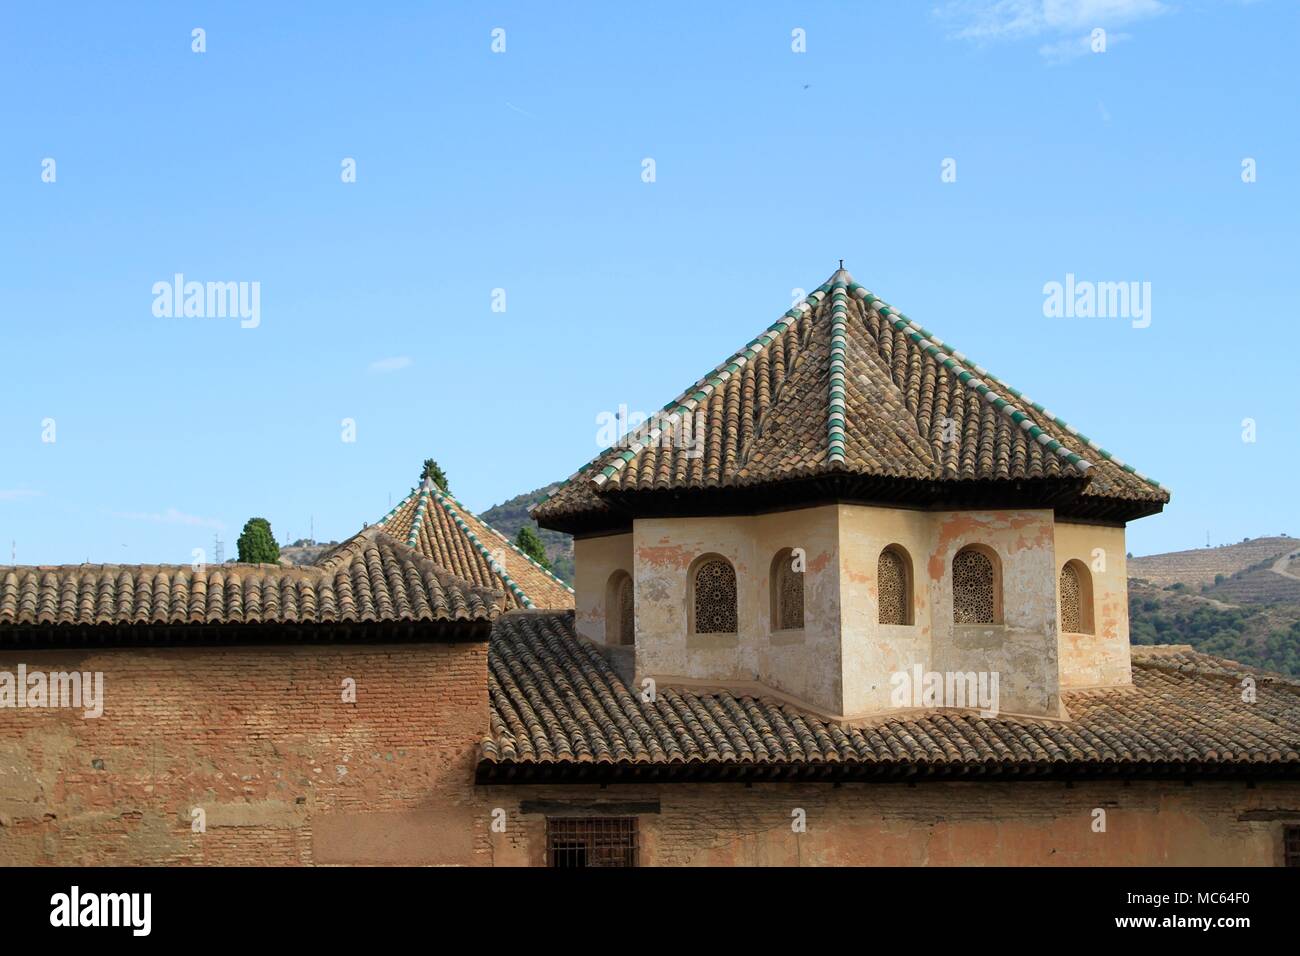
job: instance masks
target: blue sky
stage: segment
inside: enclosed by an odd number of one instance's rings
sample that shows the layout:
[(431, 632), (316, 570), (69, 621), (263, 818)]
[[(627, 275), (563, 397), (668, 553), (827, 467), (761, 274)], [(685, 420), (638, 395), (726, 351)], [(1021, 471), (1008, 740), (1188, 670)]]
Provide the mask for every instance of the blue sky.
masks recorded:
[[(789, 308), (792, 289), (820, 285), (842, 257), (859, 282), (1173, 491), (1166, 513), (1129, 526), (1129, 549), (1139, 554), (1299, 530), (1293, 476), (1300, 470), (1295, 281), (1300, 184), (1299, 5), (1287, 2), (1099, 0), (1003, 3), (303, 4), (299, 14), (261, 3), (9, 4), (0, 13), (0, 243), (4, 299), (0, 415), (0, 561), (185, 561), (220, 533), (228, 556), (247, 517), (268, 516), (279, 538), (342, 538), (379, 517), (414, 484), (423, 457), (437, 457), (464, 502), (476, 510), (568, 475), (593, 455), (602, 410), (657, 409)], [(155, 316), (153, 286), (180, 272), (191, 280), (260, 283), (260, 322)], [(1082, 280), (1151, 283), (1149, 327), (1121, 318), (1045, 318), (1043, 286), (1072, 274)], [(1094, 28), (1106, 30), (1106, 52), (1090, 51)], [(340, 181), (345, 158), (356, 160), (356, 183)], [(205, 30), (206, 52), (192, 52), (192, 29)], [(956, 160), (956, 182), (941, 181), (943, 160)], [(793, 30), (805, 30), (807, 52), (792, 51)], [(356, 421), (356, 441), (342, 441), (342, 420)], [(492, 311), (493, 289), (505, 289), (506, 311)], [(491, 51), (495, 28), (505, 30), (505, 53)]]

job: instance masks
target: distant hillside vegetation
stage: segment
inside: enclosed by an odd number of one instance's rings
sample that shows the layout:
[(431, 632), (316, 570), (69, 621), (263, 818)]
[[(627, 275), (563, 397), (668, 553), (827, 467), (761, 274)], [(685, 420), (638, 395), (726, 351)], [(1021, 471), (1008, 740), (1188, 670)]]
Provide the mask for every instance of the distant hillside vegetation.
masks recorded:
[(1131, 642), (1135, 644), (1187, 643), (1204, 652), (1294, 676), (1300, 676), (1300, 540), (1285, 536), (1247, 540), (1233, 545), (1133, 558), (1128, 561)]
[(338, 542), (318, 542), (308, 539), (299, 539), (288, 545), (282, 546), (280, 550), (280, 564), (297, 566), (304, 565), (313, 565), (328, 551), (337, 546)]
[(529, 524), (538, 532), (555, 575), (570, 585), (573, 581), (574, 571), (573, 541), (570, 535), (541, 528), (528, 516), (528, 508), (546, 495), (545, 488), (514, 497), (481, 513), (481, 518), (513, 541), (524, 524)]
[(1248, 568), (1272, 562), (1282, 555), (1300, 551), (1300, 540), (1285, 536), (1248, 539), (1236, 544), (1131, 558), (1128, 562), (1129, 577), (1145, 579), (1154, 585), (1161, 587), (1180, 582), (1190, 588), (1199, 588), (1203, 585), (1214, 584), (1216, 575), (1229, 576)]

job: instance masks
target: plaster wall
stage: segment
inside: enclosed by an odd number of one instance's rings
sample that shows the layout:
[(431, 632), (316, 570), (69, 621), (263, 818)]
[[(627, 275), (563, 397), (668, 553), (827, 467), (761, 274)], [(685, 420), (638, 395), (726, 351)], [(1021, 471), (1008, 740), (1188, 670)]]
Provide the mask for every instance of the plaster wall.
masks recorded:
[[(829, 713), (839, 713), (842, 705), (839, 627), (840, 614), (837, 507), (830, 506), (755, 516), (716, 518), (638, 519), (633, 526), (637, 611), (636, 678), (714, 683), (758, 682)], [(736, 569), (738, 629), (736, 634), (692, 634), (690, 630), (691, 570), (694, 562), (704, 554), (719, 554)], [(804, 628), (800, 631), (773, 631), (771, 626), (770, 577), (774, 556), (784, 548), (802, 548), (805, 556), (804, 589)]]
[(1061, 688), (1075, 688), (1126, 685), (1131, 683), (1131, 675), (1125, 535), (1125, 529), (1058, 522), (1055, 526), (1056, 572), (1058, 576), (1067, 562), (1075, 558), (1089, 569), (1093, 600), (1093, 634), (1060, 632), (1059, 637)]
[(594, 643), (602, 645), (606, 644), (606, 590), (611, 574), (620, 570), (627, 572), (633, 576), (634, 604), (638, 603), (635, 594), (638, 579), (633, 570), (633, 534), (628, 534), (574, 539), (575, 568), (574, 581), (576, 610), (575, 615), (575, 627), (581, 636)]

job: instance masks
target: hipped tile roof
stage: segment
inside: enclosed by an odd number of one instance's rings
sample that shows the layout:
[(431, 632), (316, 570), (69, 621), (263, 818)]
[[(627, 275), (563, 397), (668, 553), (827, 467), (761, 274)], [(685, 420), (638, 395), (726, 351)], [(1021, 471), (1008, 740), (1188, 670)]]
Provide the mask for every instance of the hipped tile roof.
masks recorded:
[(1072, 479), (1083, 485), (1082, 495), (1158, 505), (1169, 500), (1168, 491), (1121, 462), (1041, 406), (999, 380), (862, 287), (843, 268), (749, 344), (663, 408), (665, 422), (652, 419), (622, 446), (608, 449), (558, 488), (532, 512), (541, 521), (607, 510), (607, 497), (615, 493), (743, 487), (831, 474), (930, 482), (1010, 481), (1028, 479)]
[(430, 479), (426, 479), (381, 520), (377, 525), (394, 538), (404, 541), (439, 566), (471, 583), (505, 592), (507, 608), (565, 609), (574, 607), (574, 593), (572, 589), (524, 553), (507, 537), (485, 523), (451, 495), (442, 491)]
[(98, 565), (20, 566), (0, 568), (0, 642), (9, 626), (49, 626), (58, 628), (105, 625), (214, 625), (465, 622), (489, 622), (500, 613), (504, 596), (455, 577), (412, 549), (372, 527), (343, 543), (316, 566), (289, 567), (269, 564), (219, 564), (196, 570), (188, 565)]
[[(598, 650), (575, 635), (572, 614), (512, 613), (497, 620), (489, 648), (491, 731), (480, 745), (479, 780), (739, 778), (781, 779), (802, 777), (887, 778), (960, 775), (1207, 774), (1237, 773), (1300, 775), (1300, 683), (1195, 652), (1185, 647), (1133, 648), (1133, 687), (1065, 693), (1070, 720), (1041, 721), (938, 710), (890, 715), (860, 726), (840, 726), (771, 699), (660, 688), (651, 704), (629, 689)], [(1252, 704), (1242, 701), (1242, 679), (1255, 678), (1257, 699)]]

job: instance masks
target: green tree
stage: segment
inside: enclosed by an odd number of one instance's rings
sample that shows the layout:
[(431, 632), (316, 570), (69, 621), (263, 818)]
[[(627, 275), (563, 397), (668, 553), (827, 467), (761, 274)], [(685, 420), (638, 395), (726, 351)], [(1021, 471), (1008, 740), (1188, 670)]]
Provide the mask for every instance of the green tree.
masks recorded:
[(239, 561), (246, 563), (279, 563), (279, 548), (274, 538), (269, 521), (265, 518), (255, 517), (247, 521), (237, 541)]
[(551, 566), (546, 556), (545, 549), (540, 538), (531, 525), (525, 524), (518, 531), (515, 543), (519, 549), (549, 571)]
[(424, 461), (422, 471), (420, 477), (421, 482), (427, 478), (431, 478), (434, 484), (445, 494), (449, 494), (448, 481), (447, 477), (445, 473), (434, 459), (427, 457)]

